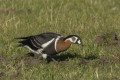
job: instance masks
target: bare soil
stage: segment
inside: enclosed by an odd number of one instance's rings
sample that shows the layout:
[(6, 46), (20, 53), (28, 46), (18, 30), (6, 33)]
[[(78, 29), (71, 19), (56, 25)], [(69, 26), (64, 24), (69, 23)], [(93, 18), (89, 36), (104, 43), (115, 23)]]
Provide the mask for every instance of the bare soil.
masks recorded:
[(120, 39), (117, 35), (116, 33), (112, 32), (110, 33), (102, 33), (102, 34), (97, 36), (94, 41), (94, 43), (95, 43), (99, 45), (115, 45), (120, 44)]
[(18, 10), (13, 8), (4, 8), (6, 9), (1, 9), (0, 12), (0, 14), (6, 14), (4, 15), (13, 14), (29, 14), (33, 11), (30, 9), (22, 9)]

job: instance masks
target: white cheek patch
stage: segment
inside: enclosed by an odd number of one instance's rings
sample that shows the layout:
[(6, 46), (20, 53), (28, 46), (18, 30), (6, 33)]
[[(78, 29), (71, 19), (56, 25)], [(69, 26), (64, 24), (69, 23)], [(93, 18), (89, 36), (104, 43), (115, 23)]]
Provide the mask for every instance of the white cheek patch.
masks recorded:
[(73, 37), (66, 39), (66, 41), (69, 40), (73, 43), (76, 43), (78, 38), (76, 37), (74, 37), (74, 40), (72, 39)]
[(78, 40), (78, 44), (81, 44), (81, 42), (82, 41)]
[(78, 38), (76, 36), (74, 42), (75, 44)]

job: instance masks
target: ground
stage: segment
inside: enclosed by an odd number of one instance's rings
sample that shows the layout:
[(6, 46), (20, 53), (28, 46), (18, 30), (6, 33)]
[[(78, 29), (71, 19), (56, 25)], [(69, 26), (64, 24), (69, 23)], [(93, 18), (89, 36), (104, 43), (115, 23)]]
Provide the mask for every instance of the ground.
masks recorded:
[[(82, 80), (120, 80), (120, 43), (120, 0), (19, 0), (21, 1), (13, 0), (8, 1), (4, 0), (0, 0), (0, 79), (3, 80), (45, 80)], [(51, 61), (50, 63), (46, 63), (42, 60), (40, 55), (36, 55), (32, 53), (26, 48), (17, 47), (19, 41), (14, 38), (34, 35), (39, 34), (45, 32), (53, 32), (58, 33), (64, 36), (71, 35), (76, 35), (80, 36), (83, 42), (84, 46), (76, 45), (73, 44), (68, 50), (57, 55), (53, 57), (56, 61)]]

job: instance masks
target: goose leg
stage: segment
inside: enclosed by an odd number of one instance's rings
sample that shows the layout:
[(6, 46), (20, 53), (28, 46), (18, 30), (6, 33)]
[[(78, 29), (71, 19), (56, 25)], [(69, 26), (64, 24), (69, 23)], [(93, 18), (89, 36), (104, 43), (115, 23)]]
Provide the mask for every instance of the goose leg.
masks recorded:
[(46, 60), (48, 64), (51, 60), (51, 57), (44, 53), (42, 55), (44, 61), (46, 62)]

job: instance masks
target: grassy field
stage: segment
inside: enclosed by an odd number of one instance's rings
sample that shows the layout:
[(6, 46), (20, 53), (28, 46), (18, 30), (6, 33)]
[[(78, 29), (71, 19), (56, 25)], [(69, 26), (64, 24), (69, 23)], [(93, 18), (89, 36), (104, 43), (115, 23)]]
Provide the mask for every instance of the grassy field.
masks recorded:
[[(117, 36), (115, 37), (119, 38), (120, 34), (120, 0), (0, 0), (0, 80), (56, 80), (120, 80), (120, 40), (118, 39), (114, 40), (114, 32)], [(76, 45), (72, 45), (67, 51), (63, 52), (56, 56), (57, 62), (50, 62), (48, 65), (37, 58), (30, 56), (25, 55), (30, 51), (25, 48), (20, 48), (16, 47), (18, 44), (14, 38), (33, 35), (39, 34), (45, 32), (53, 32), (61, 34), (65, 36), (72, 34), (79, 35), (82, 39), (85, 46), (83, 47)], [(100, 39), (97, 39), (97, 36), (101, 36), (105, 39), (100, 42)], [(103, 43), (106, 39), (109, 43)], [(100, 43), (103, 45), (97, 45)], [(112, 44), (115, 42), (116, 44)]]

